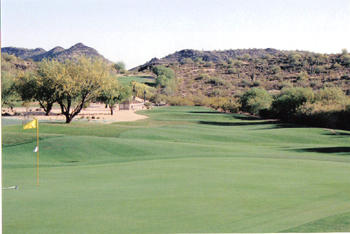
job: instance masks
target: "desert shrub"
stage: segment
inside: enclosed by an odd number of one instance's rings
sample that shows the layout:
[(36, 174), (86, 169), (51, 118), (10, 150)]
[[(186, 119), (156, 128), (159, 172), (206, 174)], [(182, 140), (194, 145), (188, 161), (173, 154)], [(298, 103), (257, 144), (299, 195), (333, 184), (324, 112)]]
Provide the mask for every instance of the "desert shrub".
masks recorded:
[(216, 86), (232, 86), (230, 82), (227, 81), (220, 77), (211, 77), (204, 82), (207, 84), (212, 84)]
[(195, 62), (200, 63), (200, 64), (203, 63), (203, 58), (201, 57), (196, 57), (195, 60)]
[(329, 103), (330, 101), (339, 103), (346, 99), (345, 93), (339, 88), (337, 87), (324, 87), (324, 88), (318, 91), (315, 96), (315, 100), (327, 104), (325, 103)]
[(221, 106), (221, 105), (227, 102), (228, 98), (226, 97), (210, 97), (209, 100), (209, 106), (214, 109), (217, 110), (222, 107)]
[(237, 99), (230, 99), (228, 102), (224, 103), (221, 105), (221, 109), (225, 111), (225, 112), (227, 111), (231, 113), (238, 113), (241, 107), (241, 105), (238, 101)]
[(162, 94), (154, 94), (156, 95), (152, 96), (150, 100), (151, 102), (156, 104), (157, 105), (166, 104), (167, 102), (167, 96), (166, 96)]
[(215, 89), (210, 93), (209, 94), (210, 97), (218, 96), (222, 96), (223, 92), (222, 89)]
[(273, 65), (271, 68), (271, 70), (273, 74), (277, 74), (281, 72), (281, 67), (277, 65)]
[(324, 73), (326, 70), (324, 66), (316, 66), (314, 71), (316, 72), (314, 73)]
[(183, 60), (182, 58), (181, 64), (193, 64), (194, 63), (192, 59), (190, 58), (184, 58)]
[(337, 69), (341, 68), (341, 65), (337, 63), (336, 63), (331, 66), (335, 69)]
[(173, 106), (194, 106), (194, 102), (187, 97), (182, 97), (176, 96), (178, 97), (169, 97), (167, 100), (168, 104), (172, 105)]
[(310, 87), (315, 88), (315, 89), (321, 87), (322, 86), (322, 82), (319, 80), (315, 80), (311, 82), (310, 83)]
[(152, 104), (151, 102), (145, 102), (144, 105), (147, 109), (151, 109), (150, 108)]
[(251, 84), (251, 80), (249, 79), (242, 79), (241, 81), (241, 85), (245, 87), (248, 86), (252, 85)]
[(206, 62), (204, 66), (207, 67), (211, 67), (215, 64), (211, 61), (207, 62)]
[(262, 82), (259, 80), (255, 80), (252, 85), (253, 87), (257, 87), (262, 85)]
[(282, 79), (283, 81), (283, 78), (281, 74), (279, 72), (278, 74), (274, 74), (271, 78), (270, 76), (270, 81), (277, 80), (281, 81)]
[(272, 102), (272, 96), (264, 89), (256, 88), (254, 88), (244, 93), (243, 94), (239, 100), (239, 101), (241, 105), (241, 109), (243, 112), (247, 112), (251, 114), (257, 115), (258, 114), (260, 109), (267, 108), (269, 108)]
[(206, 96), (200, 93), (200, 94), (193, 95), (190, 99), (194, 104), (194, 106), (210, 106), (210, 99)]
[(293, 84), (289, 81), (282, 81), (280, 84), (280, 89), (287, 88), (292, 88), (293, 86)]
[(274, 117), (283, 120), (291, 120), (293, 116), (296, 112), (298, 107), (299, 107), (308, 101), (314, 102), (314, 94), (311, 88), (306, 88), (298, 87), (296, 88), (286, 88), (282, 90), (282, 91), (272, 103), (271, 106), (271, 113), (273, 113)]
[(348, 105), (343, 105), (346, 103), (336, 103), (330, 102), (327, 104), (320, 102), (316, 102), (314, 103), (308, 102), (299, 107), (294, 121), (298, 123), (310, 126), (331, 128), (335, 128), (347, 130), (350, 130), (350, 123), (348, 120), (350, 117), (350, 108), (349, 101), (347, 101)]
[(303, 72), (300, 72), (297, 78), (297, 80), (300, 80), (305, 81), (309, 79), (309, 76), (307, 72), (305, 71), (301, 71)]
[(228, 70), (228, 74), (237, 74), (238, 73), (237, 69), (233, 68), (229, 68)]

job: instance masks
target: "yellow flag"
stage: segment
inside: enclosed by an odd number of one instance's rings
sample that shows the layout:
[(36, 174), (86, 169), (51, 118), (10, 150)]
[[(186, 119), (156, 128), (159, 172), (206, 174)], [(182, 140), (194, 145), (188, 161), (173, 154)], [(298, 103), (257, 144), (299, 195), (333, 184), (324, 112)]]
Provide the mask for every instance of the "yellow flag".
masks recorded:
[(24, 129), (33, 129), (37, 128), (38, 123), (37, 125), (37, 119), (35, 119), (25, 125), (23, 128)]

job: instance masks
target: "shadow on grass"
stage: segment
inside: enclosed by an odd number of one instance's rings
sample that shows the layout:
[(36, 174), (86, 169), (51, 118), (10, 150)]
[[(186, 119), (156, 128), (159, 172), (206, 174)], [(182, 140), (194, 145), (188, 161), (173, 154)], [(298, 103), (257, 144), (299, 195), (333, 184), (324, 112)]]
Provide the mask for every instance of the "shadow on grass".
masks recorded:
[(242, 122), (224, 122), (206, 121), (200, 121), (197, 123), (202, 124), (208, 125), (223, 126), (239, 126), (256, 125), (263, 125), (272, 124), (276, 124), (276, 122), (274, 121), (260, 121)]
[(269, 126), (271, 127), (265, 128), (261, 128), (258, 130), (269, 130), (273, 129), (290, 128), (306, 128), (307, 126), (295, 124), (287, 123), (277, 122), (279, 121), (276, 121), (272, 122), (276, 124)]
[(326, 133), (322, 135), (334, 136), (339, 138), (346, 137), (350, 137), (350, 133), (338, 132), (334, 133), (328, 132), (330, 133)]
[(59, 122), (60, 121), (53, 121), (55, 122), (51, 121), (52, 122), (47, 121), (49, 122), (41, 122), (43, 123), (53, 125), (59, 125), (68, 124), (64, 121), (63, 123), (63, 121)]
[(187, 113), (198, 114), (220, 114), (224, 115), (228, 113), (226, 113), (215, 111), (190, 111)]
[(346, 153), (350, 154), (350, 147), (325, 147), (323, 148), (309, 148), (299, 149), (295, 149), (292, 151), (303, 152), (307, 152), (324, 153)]
[(239, 115), (234, 115), (233, 117), (234, 119), (245, 120), (256, 120), (254, 121), (259, 120), (264, 120), (258, 117), (251, 116)]

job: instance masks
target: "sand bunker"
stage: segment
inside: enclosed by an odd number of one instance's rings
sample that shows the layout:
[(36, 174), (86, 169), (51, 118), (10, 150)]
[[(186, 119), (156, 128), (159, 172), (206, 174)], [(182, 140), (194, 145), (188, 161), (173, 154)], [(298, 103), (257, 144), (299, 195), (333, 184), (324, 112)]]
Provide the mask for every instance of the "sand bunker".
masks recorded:
[[(105, 108), (104, 104), (91, 103), (89, 107), (81, 111), (73, 120), (75, 123), (76, 121), (83, 122), (90, 121), (92, 122), (109, 123), (115, 122), (132, 121), (148, 118), (147, 116), (140, 115), (135, 113), (136, 110), (140, 110), (145, 108), (143, 103), (130, 104), (130, 110), (118, 110), (118, 108), (115, 109), (113, 115), (110, 114), (110, 108)], [(40, 120), (51, 121), (65, 121), (65, 116), (60, 115), (61, 111), (59, 107), (54, 107), (50, 113), (50, 116), (45, 116), (43, 111), (39, 108), (28, 108), (28, 113), (26, 108), (22, 107), (18, 108), (14, 108), (13, 112), (18, 112), (23, 114), (26, 113), (30, 119), (37, 118)], [(26, 118), (22, 116), (4, 116), (3, 114), (2, 118)], [(3, 112), (8, 108), (3, 108)]]

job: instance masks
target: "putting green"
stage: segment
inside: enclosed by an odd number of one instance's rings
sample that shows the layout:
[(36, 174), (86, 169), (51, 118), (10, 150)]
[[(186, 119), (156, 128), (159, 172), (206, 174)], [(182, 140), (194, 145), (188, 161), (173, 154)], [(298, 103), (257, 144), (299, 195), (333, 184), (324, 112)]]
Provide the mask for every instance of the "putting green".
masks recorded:
[(43, 233), (49, 231), (53, 233), (122, 233), (169, 232), (173, 233), (190, 232), (277, 232), (295, 226), (332, 215), (349, 211), (350, 181), (344, 175), (350, 168), (349, 164), (310, 161), (306, 160), (226, 158), (193, 158), (187, 159), (157, 160), (88, 166), (45, 168), (41, 169), (41, 184), (39, 188), (35, 188), (35, 168), (4, 170), (5, 184), (15, 184), (19, 186), (19, 190), (7, 190), (3, 192), (4, 229), (5, 233)]

